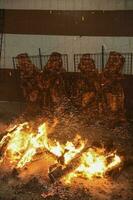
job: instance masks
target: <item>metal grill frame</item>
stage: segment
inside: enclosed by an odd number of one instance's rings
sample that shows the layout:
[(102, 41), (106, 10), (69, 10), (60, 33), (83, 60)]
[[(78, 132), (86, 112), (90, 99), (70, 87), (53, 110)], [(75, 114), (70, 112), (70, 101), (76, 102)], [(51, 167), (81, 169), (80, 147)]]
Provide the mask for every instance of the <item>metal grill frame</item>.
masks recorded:
[[(67, 73), (69, 71), (68, 66), (68, 55), (66, 54), (61, 54), (62, 59), (63, 63), (63, 67), (66, 71)], [(47, 63), (51, 55), (41, 55), (42, 71), (43, 69)]]
[[(51, 55), (38, 55), (34, 56), (29, 56), (29, 58), (34, 65), (40, 70), (43, 70), (48, 61), (48, 59), (49, 59)], [(63, 63), (63, 67), (66, 71), (67, 72), (69, 71), (68, 66), (68, 55), (66, 54), (61, 54)], [(14, 57), (12, 58), (14, 69), (17, 69), (18, 59), (17, 57)]]
[[(87, 53), (90, 54), (90, 57), (93, 58), (97, 69), (98, 69), (99, 72), (102, 72), (107, 62), (109, 55), (109, 53), (103, 53), (105, 54), (99, 53)], [(125, 61), (122, 72), (123, 74), (132, 75), (133, 75), (133, 53), (120, 53), (124, 56), (125, 60)], [(79, 62), (80, 64), (80, 58), (84, 55), (82, 54), (74, 54), (74, 72), (79, 72), (78, 67)]]
[[(109, 55), (109, 53), (89, 53), (91, 58), (94, 59), (95, 65), (99, 72), (102, 72), (107, 62)], [(120, 53), (124, 56), (125, 60), (124, 66), (122, 72), (123, 74), (132, 75), (133, 75), (133, 53)], [(51, 55), (38, 55), (34, 56), (29, 56), (29, 57), (34, 65), (40, 70), (43, 70), (45, 65), (46, 65), (50, 56)], [(79, 72), (78, 67), (79, 62), (80, 64), (80, 60), (83, 55), (84, 54), (74, 54), (74, 59), (73, 57), (74, 65), (74, 72)], [(68, 59), (68, 54), (62, 54), (63, 66), (63, 68), (67, 71), (65, 72), (69, 72)], [(16, 67), (18, 63), (17, 60), (19, 59), (16, 57), (12, 57), (14, 69), (17, 69), (17, 67)]]
[[(94, 60), (96, 67), (100, 73), (102, 70), (102, 64), (103, 66), (102, 61), (102, 54), (101, 53), (97, 53), (91, 54), (93, 53), (87, 53), (90, 54), (90, 58), (92, 58)], [(80, 62), (81, 57), (85, 54), (74, 54), (74, 72), (79, 72), (78, 67), (78, 65)]]

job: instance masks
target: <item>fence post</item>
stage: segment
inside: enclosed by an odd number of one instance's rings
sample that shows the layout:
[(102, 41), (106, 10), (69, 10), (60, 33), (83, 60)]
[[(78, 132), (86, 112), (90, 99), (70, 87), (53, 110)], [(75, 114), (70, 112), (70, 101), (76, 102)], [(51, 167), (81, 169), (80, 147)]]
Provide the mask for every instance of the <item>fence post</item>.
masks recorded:
[(69, 71), (68, 68), (68, 55), (66, 53), (66, 57), (67, 67), (67, 73)]
[(133, 64), (133, 53), (131, 53), (131, 61), (130, 65), (132, 65), (130, 67), (131, 71), (130, 72), (132, 76), (133, 68), (132, 70)]
[(15, 61), (15, 57), (12, 57), (13, 67), (15, 71), (16, 68)]
[[(4, 30), (5, 22), (5, 9), (0, 9), (0, 62), (1, 60), (2, 52), (3, 46), (2, 48), (3, 44)], [(1, 66), (1, 61), (0, 63), (0, 68)]]
[(104, 69), (104, 46), (102, 44), (102, 72)]
[(42, 64), (42, 58), (41, 53), (41, 49), (39, 47), (39, 55), (40, 65), (41, 71), (43, 67)]
[(74, 54), (74, 72), (78, 72), (76, 70), (76, 59), (75, 61), (76, 57), (75, 59), (76, 54)]

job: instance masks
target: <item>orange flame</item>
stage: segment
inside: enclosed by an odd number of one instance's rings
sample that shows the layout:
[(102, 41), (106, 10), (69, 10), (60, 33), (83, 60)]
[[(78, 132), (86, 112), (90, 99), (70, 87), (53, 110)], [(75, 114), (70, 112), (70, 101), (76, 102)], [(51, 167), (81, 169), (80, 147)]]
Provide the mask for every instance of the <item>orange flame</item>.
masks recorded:
[[(90, 179), (93, 177), (103, 177), (106, 172), (110, 169), (112, 169), (117, 166), (121, 163), (121, 158), (117, 155), (114, 153), (107, 155), (106, 156), (105, 149), (96, 149), (90, 148), (89, 150), (82, 155), (81, 160), (79, 165), (73, 172), (68, 174), (65, 178), (65, 182), (68, 183), (70, 183), (73, 178), (77, 177), (81, 177), (81, 176), (85, 178)], [(110, 157), (110, 162), (108, 162), (108, 160)]]
[[(13, 132), (8, 134), (4, 136), (0, 142), (0, 149), (2, 149), (2, 157), (0, 161), (0, 164), (6, 160), (8, 160), (12, 167), (20, 168), (24, 167), (27, 163), (31, 162), (34, 156), (37, 154), (38, 150), (40, 150), (43, 152), (46, 150), (58, 157), (64, 156), (64, 165), (68, 165), (73, 158), (84, 149), (86, 142), (87, 141), (83, 141), (79, 135), (77, 135), (73, 143), (69, 141), (66, 142), (66, 144), (61, 144), (57, 141), (52, 141), (48, 138), (47, 134), (48, 130), (46, 123), (41, 124), (38, 128), (37, 131), (33, 131), (28, 122), (23, 123), (19, 125)], [(109, 154), (103, 149), (89, 148), (86, 152), (81, 155), (79, 163), (79, 166), (74, 169), (72, 173), (68, 173), (65, 177), (65, 182), (69, 182), (75, 177), (81, 176), (89, 179), (95, 176), (103, 177), (106, 172), (111, 169), (117, 166), (121, 163), (121, 158), (114, 152)]]

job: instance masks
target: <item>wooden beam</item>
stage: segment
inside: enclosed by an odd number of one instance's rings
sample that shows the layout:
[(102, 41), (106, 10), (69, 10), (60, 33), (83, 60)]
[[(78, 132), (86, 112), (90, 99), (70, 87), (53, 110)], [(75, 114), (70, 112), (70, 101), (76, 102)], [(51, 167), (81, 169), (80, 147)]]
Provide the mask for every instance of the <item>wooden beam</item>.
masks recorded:
[(10, 10), (6, 9), (5, 12), (5, 27), (4, 32), (11, 34), (29, 34), (52, 35), (67, 35), (90, 36), (133, 36), (133, 11), (131, 10), (104, 11), (62, 11), (52, 10), (54, 11), (46, 10)]

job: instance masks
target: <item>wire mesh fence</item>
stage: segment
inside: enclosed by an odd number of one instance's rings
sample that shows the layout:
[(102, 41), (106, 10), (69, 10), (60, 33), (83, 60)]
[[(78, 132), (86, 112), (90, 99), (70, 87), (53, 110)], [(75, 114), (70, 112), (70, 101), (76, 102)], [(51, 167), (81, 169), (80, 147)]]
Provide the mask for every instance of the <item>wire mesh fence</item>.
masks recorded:
[[(33, 64), (40, 70), (43, 70), (48, 61), (50, 57), (50, 55), (39, 55), (35, 56), (28, 56), (28, 58), (31, 62)], [(68, 56), (67, 54), (63, 54), (61, 55), (62, 59), (63, 67), (67, 72), (69, 71), (68, 66)], [(19, 65), (18, 61), (18, 57), (14, 57), (12, 58), (13, 62), (14, 69), (17, 69), (18, 64)]]
[(131, 53), (123, 53), (122, 55), (124, 56), (125, 60), (124, 66), (123, 69), (123, 74), (130, 74), (128, 75), (133, 74), (133, 59), (132, 58), (133, 54)]
[[(102, 61), (102, 54), (100, 53), (96, 53), (98, 54), (90, 54), (90, 58), (92, 58), (93, 59), (98, 70), (98, 71), (102, 71), (103, 64)], [(82, 59), (83, 54), (74, 54), (74, 72), (79, 72), (78, 66), (80, 62), (81, 57)]]
[[(33, 64), (39, 69), (41, 69), (40, 64), (40, 60), (38, 55), (36, 56), (30, 56), (28, 57), (32, 64)], [(14, 57), (12, 58), (13, 64), (14, 69), (17, 69), (19, 65), (19, 61), (18, 57)]]
[[(103, 72), (102, 71), (106, 65), (109, 55), (109, 53), (90, 53), (90, 57), (94, 60), (96, 67), (97, 68), (99, 72)], [(50, 57), (50, 55), (37, 55), (35, 56), (29, 56), (30, 61), (35, 65), (38, 69), (43, 70), (48, 61)], [(123, 68), (123, 74), (132, 75), (133, 73), (133, 53), (121, 53), (124, 57), (125, 58), (125, 62)], [(78, 66), (80, 62), (80, 60), (83, 55), (84, 54), (74, 54), (73, 63), (74, 61), (74, 72), (78, 72)], [(68, 73), (70, 70), (68, 64), (68, 55), (66, 54), (62, 54), (63, 69), (64, 68)], [(13, 63), (14, 69), (17, 69), (18, 64), (19, 65), (17, 57), (13, 57)]]
[[(103, 70), (106, 65), (107, 61), (109, 57), (109, 53), (98, 53), (94, 54), (90, 54), (90, 57), (94, 60), (96, 67), (100, 73)], [(122, 72), (124, 74), (132, 75), (133, 73), (133, 53), (121, 53), (125, 59), (125, 61)], [(80, 62), (80, 60), (83, 55), (84, 54), (74, 54), (74, 72), (78, 72), (79, 70), (78, 71), (78, 66)]]
[[(62, 67), (68, 72), (69, 71), (68, 66), (68, 55), (67, 54), (63, 54), (61, 55), (62, 59), (62, 63), (63, 63)], [(41, 59), (42, 67), (41, 68), (43, 69), (47, 63), (51, 55), (41, 55), (40, 58)]]

